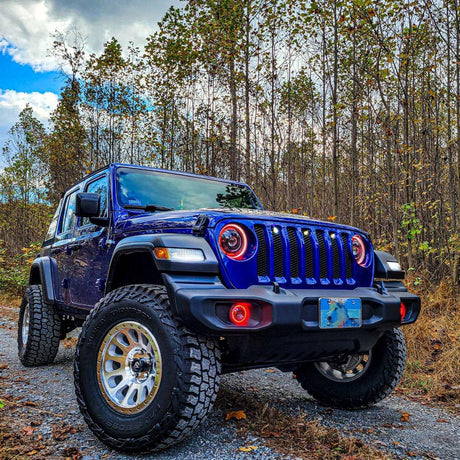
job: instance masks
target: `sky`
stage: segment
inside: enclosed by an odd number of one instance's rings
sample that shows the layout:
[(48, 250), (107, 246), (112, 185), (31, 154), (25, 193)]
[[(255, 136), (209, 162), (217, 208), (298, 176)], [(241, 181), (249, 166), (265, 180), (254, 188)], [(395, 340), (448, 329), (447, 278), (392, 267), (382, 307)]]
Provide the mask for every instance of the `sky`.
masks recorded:
[(33, 109), (36, 116), (46, 125), (51, 111), (57, 106), (60, 89), (63, 84), (63, 78), (55, 61), (48, 51), (52, 46), (52, 35), (57, 31), (64, 33), (76, 30), (85, 38), (87, 53), (100, 53), (105, 42), (115, 36), (125, 49), (130, 41), (142, 48), (147, 37), (156, 30), (158, 22), (170, 6), (180, 4), (180, 0), (0, 0), (0, 152), (8, 137), (8, 131), (17, 120), (20, 112), (28, 103)]

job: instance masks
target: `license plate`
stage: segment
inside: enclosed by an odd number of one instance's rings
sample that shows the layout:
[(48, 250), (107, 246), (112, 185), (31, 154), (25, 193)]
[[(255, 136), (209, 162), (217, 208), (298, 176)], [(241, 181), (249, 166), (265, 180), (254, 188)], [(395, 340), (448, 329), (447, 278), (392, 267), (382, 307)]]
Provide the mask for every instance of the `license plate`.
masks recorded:
[(319, 298), (319, 324), (320, 328), (328, 329), (345, 328), (352, 328), (361, 327), (362, 323), (362, 312), (361, 299), (351, 298)]

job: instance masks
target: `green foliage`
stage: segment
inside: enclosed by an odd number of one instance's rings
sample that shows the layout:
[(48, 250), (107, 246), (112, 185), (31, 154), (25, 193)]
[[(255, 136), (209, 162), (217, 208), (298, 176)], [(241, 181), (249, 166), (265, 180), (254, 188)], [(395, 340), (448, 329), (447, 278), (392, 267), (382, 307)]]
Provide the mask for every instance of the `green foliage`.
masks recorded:
[(403, 216), (401, 224), (403, 229), (407, 230), (407, 236), (408, 240), (412, 240), (422, 233), (422, 225), (420, 221), (416, 216), (415, 203), (407, 203), (402, 205)]
[(22, 295), (28, 283), (31, 264), (36, 257), (42, 244), (35, 243), (26, 248), (22, 248), (21, 252), (13, 257), (9, 257), (2, 241), (0, 241), (0, 293), (19, 295)]

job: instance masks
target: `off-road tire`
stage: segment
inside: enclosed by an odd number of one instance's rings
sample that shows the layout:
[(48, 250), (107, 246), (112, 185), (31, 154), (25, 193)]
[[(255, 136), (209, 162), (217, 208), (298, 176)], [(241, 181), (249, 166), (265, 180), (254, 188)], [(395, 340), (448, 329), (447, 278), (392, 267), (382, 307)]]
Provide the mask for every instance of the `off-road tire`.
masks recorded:
[[(74, 378), (76, 394), (81, 413), (92, 432), (109, 447), (125, 452), (156, 451), (167, 448), (179, 442), (189, 435), (205, 418), (213, 406), (218, 391), (220, 370), (220, 352), (214, 340), (198, 336), (187, 329), (170, 309), (167, 293), (163, 286), (145, 285), (129, 285), (112, 291), (97, 304), (84, 323), (77, 346), (74, 370)], [(135, 321), (148, 329), (156, 340), (161, 353), (162, 375), (158, 391), (151, 402), (137, 414), (121, 413), (110, 406), (101, 391), (96, 370), (99, 350), (105, 337), (116, 325), (126, 321)]]
[(294, 372), (297, 379), (305, 390), (319, 402), (325, 405), (345, 409), (358, 409), (373, 405), (387, 397), (395, 388), (401, 379), (404, 371), (406, 359), (406, 348), (404, 336), (400, 329), (394, 329), (384, 333), (383, 335), (372, 349), (372, 357), (369, 366), (358, 379), (349, 382), (345, 381), (341, 382), (333, 381), (322, 374), (313, 363), (304, 364)]
[[(54, 360), (59, 349), (61, 326), (61, 318), (54, 310), (53, 306), (45, 301), (43, 294), (43, 290), (41, 285), (32, 285), (27, 288), (23, 297), (20, 308), (18, 326), (18, 353), (21, 363), (28, 367), (51, 364)], [(23, 343), (23, 337), (22, 333), (24, 318), (24, 314), (28, 305), (29, 311), (29, 331), (26, 343)]]

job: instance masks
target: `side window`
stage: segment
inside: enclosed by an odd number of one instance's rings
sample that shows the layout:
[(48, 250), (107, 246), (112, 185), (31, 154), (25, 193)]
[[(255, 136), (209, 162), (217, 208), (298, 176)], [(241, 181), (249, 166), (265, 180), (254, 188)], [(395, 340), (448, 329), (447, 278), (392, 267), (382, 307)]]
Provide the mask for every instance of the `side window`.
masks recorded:
[(43, 246), (47, 246), (47, 245), (52, 243), (54, 239), (56, 232), (59, 216), (62, 203), (62, 199), (59, 204), (53, 217), (44, 240)]
[[(107, 217), (107, 207), (108, 185), (107, 176), (104, 175), (89, 183), (85, 188), (85, 192), (91, 193), (95, 193), (100, 195), (100, 208), (99, 217)], [(81, 218), (80, 226), (84, 226), (90, 224), (89, 218)]]
[(67, 196), (64, 206), (64, 212), (63, 212), (58, 231), (58, 235), (60, 239), (68, 238), (73, 230), (77, 217), (75, 216), (76, 204), (76, 196), (78, 189)]

